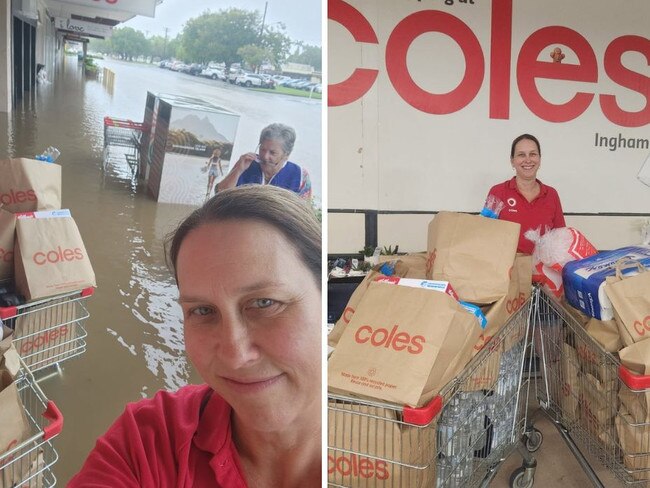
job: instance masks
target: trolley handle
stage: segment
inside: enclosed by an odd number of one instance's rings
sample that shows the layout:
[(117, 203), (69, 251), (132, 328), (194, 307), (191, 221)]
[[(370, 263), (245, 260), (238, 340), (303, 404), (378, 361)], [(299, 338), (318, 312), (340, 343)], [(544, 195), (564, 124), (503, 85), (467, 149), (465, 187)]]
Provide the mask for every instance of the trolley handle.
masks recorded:
[(18, 314), (18, 307), (16, 306), (10, 306), (6, 307), (0, 307), (0, 319), (6, 319), (14, 317)]
[(421, 426), (428, 425), (438, 414), (441, 410), (443, 405), (443, 398), (439, 395), (431, 400), (428, 404), (423, 407), (418, 408), (406, 407), (403, 408), (403, 420), (410, 424)]
[(45, 426), (43, 430), (44, 434), (43, 439), (46, 441), (52, 438), (61, 433), (63, 426), (63, 416), (62, 414), (54, 402), (48, 399), (46, 410), (43, 414), (43, 417), (49, 420), (49, 425)]
[(624, 382), (627, 387), (632, 390), (641, 390), (650, 389), (650, 375), (642, 375), (634, 373), (624, 366), (620, 364), (619, 369), (619, 375), (620, 379)]

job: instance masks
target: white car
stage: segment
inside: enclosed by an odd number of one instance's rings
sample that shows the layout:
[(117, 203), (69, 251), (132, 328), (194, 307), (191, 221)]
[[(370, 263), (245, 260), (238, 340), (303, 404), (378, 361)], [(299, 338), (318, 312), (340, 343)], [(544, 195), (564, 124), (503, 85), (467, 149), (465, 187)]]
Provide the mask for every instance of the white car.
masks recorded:
[[(271, 85), (261, 75), (255, 74), (244, 74), (237, 77), (235, 81), (236, 84), (241, 86), (250, 87), (256, 86), (257, 87), (269, 88)], [(272, 80), (270, 83), (272, 84)]]
[(200, 75), (215, 80), (220, 79), (218, 80), (226, 81), (227, 79), (225, 72), (221, 69), (208, 67), (203, 70)]

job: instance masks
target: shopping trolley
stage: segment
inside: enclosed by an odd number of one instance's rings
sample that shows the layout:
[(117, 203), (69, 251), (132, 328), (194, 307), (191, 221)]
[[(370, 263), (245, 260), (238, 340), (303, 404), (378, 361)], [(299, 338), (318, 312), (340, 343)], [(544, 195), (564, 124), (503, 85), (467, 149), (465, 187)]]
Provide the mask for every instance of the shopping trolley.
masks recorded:
[(541, 346), (543, 384), (536, 391), (541, 408), (554, 422), (565, 442), (593, 484), (600, 487), (604, 486), (584, 453), (597, 460), (625, 485), (650, 487), (650, 377), (633, 374), (621, 365), (617, 357), (603, 349), (601, 345), (590, 336), (578, 318), (568, 307), (544, 291), (539, 291), (534, 313), (536, 335)]
[(63, 294), (19, 305), (7, 307), (0, 307), (0, 318), (6, 325), (14, 330), (14, 344), (19, 354), (33, 373), (38, 371), (84, 353), (86, 349), (86, 344), (85, 340), (87, 333), (83, 326), (84, 321), (88, 318), (89, 314), (84, 302), (93, 294), (94, 288), (90, 287), (82, 290)]
[(137, 177), (140, 157), (140, 150), (142, 135), (146, 129), (145, 124), (125, 119), (120, 119), (107, 116), (104, 119), (104, 141), (103, 164), (104, 169), (110, 164), (119, 164), (126, 162), (133, 176)]
[(46, 397), (26, 365), (21, 360), (22, 366), (15, 380), (20, 399), (22, 403), (28, 430), (24, 439), (20, 440), (11, 448), (0, 455), (0, 485), (7, 487), (29, 487), (33, 486), (50, 487), (56, 485), (56, 479), (51, 469), (58, 459), (58, 455), (50, 440), (61, 432), (63, 425), (63, 416), (54, 403)]
[(527, 351), (533, 344), (529, 332), (531, 304), (530, 298), (471, 361), (458, 376), (441, 390), (440, 394), (423, 408), (412, 408), (330, 393), (328, 397), (328, 484), (333, 487), (486, 487), (494, 477), (503, 461), (517, 448), (524, 458), (523, 465), (513, 473), (510, 482), (512, 487), (523, 488), (533, 486), (536, 461), (530, 452), (539, 447), (530, 445), (534, 437), (527, 426), (527, 407), (530, 388), (529, 376), (524, 374)]

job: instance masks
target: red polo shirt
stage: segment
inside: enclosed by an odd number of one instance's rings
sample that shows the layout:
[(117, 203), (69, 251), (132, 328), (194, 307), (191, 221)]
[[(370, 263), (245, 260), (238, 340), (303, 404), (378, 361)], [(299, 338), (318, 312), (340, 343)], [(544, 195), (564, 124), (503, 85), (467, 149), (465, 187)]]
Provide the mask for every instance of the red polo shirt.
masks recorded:
[(231, 437), (230, 406), (214, 392), (209, 396), (211, 389), (206, 385), (190, 385), (174, 393), (161, 391), (152, 398), (129, 404), (123, 413), (103, 436), (99, 438), (81, 470), (68, 484), (68, 488), (85, 487), (142, 487), (171, 488), (210, 487), (247, 488), (240, 464), (238, 454)]
[(531, 229), (540, 229), (540, 233), (544, 234), (546, 230), (566, 226), (559, 197), (555, 189), (537, 180), (540, 186), (540, 193), (533, 201), (528, 202), (518, 189), (516, 183), (516, 177), (492, 187), (489, 193), (499, 199), (505, 204), (499, 215), (499, 219), (520, 223), (521, 228), (518, 248), (518, 252), (532, 254), (534, 247), (533, 243), (524, 237), (524, 233)]

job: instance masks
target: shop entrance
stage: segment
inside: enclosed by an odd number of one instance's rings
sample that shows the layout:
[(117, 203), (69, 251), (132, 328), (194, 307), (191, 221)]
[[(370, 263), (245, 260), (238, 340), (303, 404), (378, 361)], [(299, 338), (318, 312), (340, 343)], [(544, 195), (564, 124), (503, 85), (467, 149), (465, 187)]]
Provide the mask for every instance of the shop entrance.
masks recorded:
[(36, 64), (35, 60), (36, 42), (36, 27), (30, 23), (15, 16), (13, 19), (13, 71), (14, 75), (13, 92), (13, 106), (24, 97), (26, 92), (31, 92), (36, 82)]

